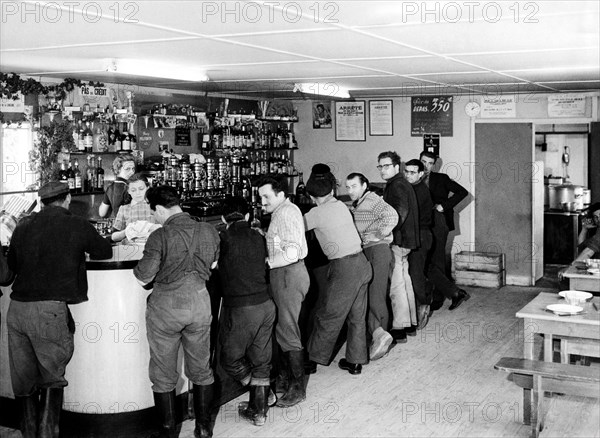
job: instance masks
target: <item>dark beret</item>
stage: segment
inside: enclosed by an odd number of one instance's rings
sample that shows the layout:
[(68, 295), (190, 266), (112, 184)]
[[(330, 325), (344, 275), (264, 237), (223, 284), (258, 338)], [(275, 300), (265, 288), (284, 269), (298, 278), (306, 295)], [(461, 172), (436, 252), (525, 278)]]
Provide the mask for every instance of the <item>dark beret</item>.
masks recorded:
[(311, 174), (306, 184), (306, 190), (308, 194), (314, 197), (322, 197), (328, 195), (334, 188), (336, 184), (335, 176), (332, 174), (328, 165), (321, 163), (313, 165)]
[(38, 193), (42, 201), (43, 200), (55, 197), (69, 193), (69, 188), (68, 184), (55, 181), (50, 181), (42, 186), (39, 190)]

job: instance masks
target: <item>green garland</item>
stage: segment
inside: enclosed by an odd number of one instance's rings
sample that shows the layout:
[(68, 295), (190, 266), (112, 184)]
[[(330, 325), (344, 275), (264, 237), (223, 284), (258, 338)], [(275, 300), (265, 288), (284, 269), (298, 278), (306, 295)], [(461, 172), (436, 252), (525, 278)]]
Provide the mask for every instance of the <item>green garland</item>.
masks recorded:
[[(60, 84), (46, 86), (31, 77), (25, 80), (15, 73), (0, 73), (0, 97), (15, 100), (19, 98), (19, 93), (23, 95), (34, 94), (40, 94), (47, 95), (54, 93), (57, 99), (63, 100), (69, 92), (73, 91), (76, 86), (86, 85), (86, 83), (80, 80), (72, 78), (66, 78)], [(87, 84), (94, 87), (103, 87), (104, 83), (89, 81)]]
[(38, 182), (27, 188), (35, 189), (52, 180), (58, 180), (58, 172), (60, 168), (60, 164), (58, 161), (58, 156), (61, 151), (71, 151), (75, 150), (75, 146), (72, 132), (73, 128), (72, 124), (67, 120), (54, 120), (47, 126), (42, 126), (37, 132), (37, 137), (34, 141), (34, 147), (29, 153), (30, 170), (34, 171), (38, 173)]

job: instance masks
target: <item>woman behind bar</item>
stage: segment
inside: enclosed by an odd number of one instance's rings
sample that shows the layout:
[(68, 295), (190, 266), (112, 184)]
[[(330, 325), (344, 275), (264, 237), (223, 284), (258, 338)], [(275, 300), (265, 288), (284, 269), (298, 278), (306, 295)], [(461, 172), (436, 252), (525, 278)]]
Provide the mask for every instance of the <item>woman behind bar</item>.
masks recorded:
[(115, 181), (108, 186), (105, 192), (103, 200), (99, 208), (99, 217), (105, 217), (112, 212), (118, 212), (120, 205), (127, 204), (132, 200), (127, 192), (127, 180), (134, 174), (136, 169), (135, 162), (135, 158), (130, 154), (124, 154), (116, 157), (113, 162), (113, 171), (116, 176)]
[[(149, 205), (145, 198), (145, 195), (148, 188), (148, 182), (145, 176), (139, 173), (135, 173), (127, 182), (127, 191), (131, 198), (131, 203), (120, 206), (113, 224), (113, 232), (111, 237), (114, 242), (123, 240), (126, 236), (134, 232), (134, 230), (126, 231), (130, 226), (140, 221), (156, 224), (155, 220)], [(146, 235), (158, 227), (156, 226), (149, 229)], [(143, 224), (148, 227), (148, 224)]]

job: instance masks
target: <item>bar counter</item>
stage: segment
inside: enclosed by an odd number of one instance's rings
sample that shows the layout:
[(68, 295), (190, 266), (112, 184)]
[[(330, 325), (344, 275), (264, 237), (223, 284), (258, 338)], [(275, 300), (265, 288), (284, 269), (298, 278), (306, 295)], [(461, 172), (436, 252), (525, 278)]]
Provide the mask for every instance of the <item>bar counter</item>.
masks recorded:
[[(148, 376), (149, 350), (146, 334), (145, 315), (147, 297), (151, 291), (143, 288), (136, 280), (132, 271), (143, 254), (143, 245), (139, 244), (113, 245), (113, 258), (97, 261), (88, 260), (86, 264), (88, 284), (88, 301), (69, 307), (76, 325), (74, 340), (74, 354), (66, 370), (68, 385), (65, 389), (61, 424), (66, 436), (82, 436), (122, 431), (124, 426), (131, 431), (132, 436), (153, 424), (152, 413), (154, 404), (150, 380)], [(11, 418), (3, 418), (17, 407), (4, 408), (14, 402), (9, 372), (6, 321), (6, 313), (9, 307), (11, 288), (3, 288), (3, 295), (1, 299), (2, 319), (0, 394), (3, 409), (0, 417), (0, 424), (11, 424)], [(176, 389), (178, 395), (188, 393), (188, 381), (183, 372), (183, 355), (180, 350), (179, 367), (180, 377)]]

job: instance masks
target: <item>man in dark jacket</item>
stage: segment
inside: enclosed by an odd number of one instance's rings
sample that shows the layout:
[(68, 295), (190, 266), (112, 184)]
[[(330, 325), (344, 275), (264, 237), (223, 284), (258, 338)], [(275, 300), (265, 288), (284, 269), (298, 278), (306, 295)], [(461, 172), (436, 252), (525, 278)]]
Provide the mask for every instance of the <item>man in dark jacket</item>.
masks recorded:
[(241, 416), (259, 426), (265, 424), (268, 407), (276, 402), (274, 393), (269, 404), (273, 329), (276, 316), (276, 307), (269, 295), (267, 281), (267, 250), (265, 238), (259, 231), (251, 228), (248, 222), (249, 212), (247, 202), (242, 198), (234, 198), (227, 204), (225, 214), (221, 217), (227, 228), (220, 233), (221, 240), (219, 260), (218, 264), (223, 300), (220, 322), (220, 333), (219, 337), (221, 362), (222, 368), (232, 377), (244, 386), (250, 385), (250, 402), (240, 410)]
[(428, 273), (429, 278), (433, 283), (435, 288), (431, 310), (436, 310), (442, 307), (445, 298), (449, 298), (452, 302), (449, 309), (454, 310), (463, 302), (469, 299), (470, 295), (465, 291), (457, 287), (455, 283), (446, 276), (446, 244), (449, 232), (454, 230), (454, 207), (468, 195), (467, 190), (444, 174), (432, 171), (437, 160), (437, 156), (431, 152), (423, 151), (420, 155), (420, 159), (425, 167), (425, 174), (424, 181), (429, 187), (433, 203), (433, 244), (431, 252), (431, 261)]
[(406, 342), (406, 333), (404, 329), (417, 324), (415, 297), (408, 267), (408, 254), (419, 246), (419, 230), (418, 207), (416, 196), (412, 186), (402, 175), (400, 171), (400, 157), (393, 150), (379, 154), (377, 167), (382, 177), (386, 182), (383, 197), (386, 202), (396, 209), (399, 216), (398, 223), (393, 231), (393, 239), (392, 250), (394, 254), (394, 267), (391, 280), (390, 294), (393, 316), (393, 328), (396, 341)]
[[(86, 253), (93, 259), (105, 259), (113, 256), (110, 241), (101, 237), (92, 225), (84, 218), (71, 214), (68, 209), (71, 200), (68, 185), (58, 182), (50, 182), (40, 188), (39, 195), (44, 206), (42, 210), (21, 220), (13, 233), (8, 255), (8, 265), (16, 275), (12, 288), (11, 301), (7, 317), (10, 368), (13, 391), (22, 406), (21, 430), (24, 437), (59, 437), (59, 419), (63, 398), (63, 388), (68, 384), (64, 377), (66, 367), (72, 357), (74, 344), (73, 336), (75, 327), (67, 305), (80, 303), (88, 300), (87, 294)], [(38, 421), (38, 404), (42, 406)]]
[(419, 329), (423, 329), (428, 323), (430, 307), (432, 296), (433, 285), (427, 277), (428, 256), (432, 245), (431, 220), (433, 205), (428, 187), (423, 183), (424, 170), (424, 166), (422, 162), (416, 159), (412, 159), (405, 163), (405, 168), (404, 172), (406, 180), (413, 186), (417, 199), (419, 214), (419, 229), (420, 243), (419, 247), (409, 253), (408, 257), (409, 265), (409, 272), (412, 280), (415, 293), (415, 297), (418, 304), (417, 315)]

